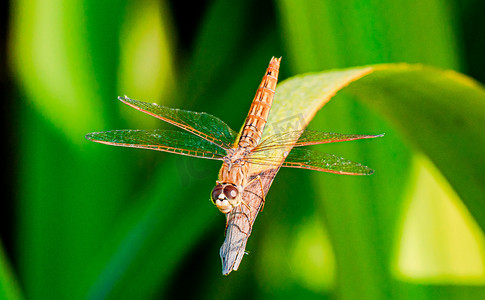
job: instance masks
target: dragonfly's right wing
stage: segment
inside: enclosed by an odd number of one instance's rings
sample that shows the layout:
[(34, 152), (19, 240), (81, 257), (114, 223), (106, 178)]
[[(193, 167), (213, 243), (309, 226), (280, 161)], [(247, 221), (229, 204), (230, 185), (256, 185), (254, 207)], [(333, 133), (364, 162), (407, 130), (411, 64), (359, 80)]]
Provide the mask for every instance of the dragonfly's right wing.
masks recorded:
[(237, 133), (231, 129), (228, 125), (218, 118), (212, 115), (202, 112), (202, 113), (164, 107), (154, 103), (149, 103), (131, 99), (126, 96), (117, 98), (122, 102), (136, 109), (183, 129), (208, 141), (225, 149), (231, 148), (237, 136)]
[(196, 157), (203, 158), (221, 160), (226, 154), (225, 150), (214, 144), (191, 134), (185, 132), (168, 130), (115, 130), (111, 131), (90, 133), (86, 135), (86, 139), (96, 142), (104, 144), (127, 147), (139, 148), (155, 150)]

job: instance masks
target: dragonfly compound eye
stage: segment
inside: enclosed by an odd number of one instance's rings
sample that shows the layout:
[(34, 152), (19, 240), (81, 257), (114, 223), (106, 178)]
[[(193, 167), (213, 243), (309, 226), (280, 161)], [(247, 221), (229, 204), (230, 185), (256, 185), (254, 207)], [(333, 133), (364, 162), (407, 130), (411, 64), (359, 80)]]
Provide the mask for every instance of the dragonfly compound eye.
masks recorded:
[(231, 185), (228, 185), (224, 187), (224, 194), (228, 200), (233, 200), (237, 197), (239, 192), (237, 188), (235, 186)]
[(212, 197), (212, 201), (214, 202), (218, 199), (220, 199), (220, 195), (223, 194), (223, 189), (224, 189), (222, 185), (221, 184), (217, 184), (214, 188), (211, 195)]

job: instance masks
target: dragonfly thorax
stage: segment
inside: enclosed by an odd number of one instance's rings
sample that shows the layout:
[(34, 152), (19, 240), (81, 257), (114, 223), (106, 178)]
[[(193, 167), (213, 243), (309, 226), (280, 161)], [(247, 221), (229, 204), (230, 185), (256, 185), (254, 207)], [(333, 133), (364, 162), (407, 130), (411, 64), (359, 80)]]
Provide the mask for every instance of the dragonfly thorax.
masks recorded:
[(246, 157), (247, 158), (250, 151), (248, 149), (242, 148), (232, 148), (228, 150), (227, 151), (227, 155), (223, 158), (224, 164), (225, 162), (228, 166), (228, 170), (230, 171), (232, 167), (245, 165), (246, 161)]

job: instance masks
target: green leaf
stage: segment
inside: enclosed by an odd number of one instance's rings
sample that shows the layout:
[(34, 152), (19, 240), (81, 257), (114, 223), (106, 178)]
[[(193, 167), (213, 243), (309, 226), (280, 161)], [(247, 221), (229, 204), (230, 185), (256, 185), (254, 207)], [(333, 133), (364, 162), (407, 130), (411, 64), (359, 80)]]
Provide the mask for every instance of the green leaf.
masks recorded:
[[(340, 88), (350, 94), (388, 121), (392, 131), (387, 133), (382, 141), (367, 141), (365, 146), (361, 143), (363, 149), (377, 153), (392, 152), (392, 147), (381, 148), (386, 139), (395, 139), (397, 133), (413, 151), (423, 153), (432, 161), (458, 195), (483, 230), (485, 226), (485, 188), (482, 183), (485, 176), (485, 161), (482, 157), (482, 153), (485, 148), (485, 133), (481, 128), (481, 124), (485, 124), (485, 90), (481, 85), (469, 78), (453, 71), (444, 71), (428, 67), (402, 64), (389, 64), (350, 69), (338, 70), (298, 76), (289, 79), (279, 85), (275, 102), (275, 113), (268, 124), (269, 128), (282, 128), (281, 124), (286, 124), (285, 128), (296, 129), (308, 122), (320, 107)], [(361, 210), (356, 208), (364, 205), (386, 210), (386, 203), (381, 202), (398, 203), (403, 199), (400, 192), (387, 191), (385, 185), (375, 190), (370, 184), (377, 180), (392, 183), (392, 173), (401, 172), (408, 166), (395, 166), (393, 161), (387, 161), (393, 154), (389, 153), (379, 160), (368, 165), (377, 171), (369, 180), (357, 178), (333, 178), (332, 184), (324, 185), (322, 199), (326, 205), (325, 209), (339, 209), (326, 212), (332, 231), (341, 226), (342, 238), (338, 237), (338, 242), (348, 240), (350, 227), (357, 231), (350, 233), (355, 235), (360, 232), (366, 221), (372, 221), (373, 215), (354, 215)], [(366, 271), (375, 272), (366, 279), (381, 282), (385, 279), (377, 277), (387, 273), (379, 267), (389, 267), (390, 260), (383, 258), (377, 258), (382, 266), (376, 265)], [(366, 251), (376, 251), (375, 247), (389, 247), (391, 245), (372, 243), (357, 240), (351, 242), (364, 247), (360, 250), (368, 258), (373, 257)], [(294, 213), (293, 207), (301, 205), (302, 201), (295, 201), (298, 195), (289, 196), (291, 203), (284, 203), (280, 198), (277, 204)], [(354, 250), (347, 246), (342, 249), (338, 243), (338, 254), (350, 259)], [(374, 231), (361, 234), (362, 239), (380, 239)], [(379, 195), (363, 204), (361, 194), (374, 193)], [(285, 240), (284, 244), (293, 244), (289, 238), (279, 237)], [(277, 230), (278, 226), (285, 226), (280, 223), (271, 228), (267, 231)], [(331, 205), (326, 202), (334, 203), (336, 199), (346, 202)], [(265, 209), (274, 209), (269, 200)], [(354, 222), (363, 222), (361, 226), (352, 227)], [(387, 181), (378, 174), (389, 174)], [(323, 175), (315, 174), (314, 178), (325, 179)], [(358, 132), (369, 134), (375, 134), (381, 132)], [(381, 197), (380, 194), (389, 194), (388, 198)], [(336, 182), (346, 183), (341, 185), (331, 185)], [(478, 244), (483, 239), (477, 239)]]
[(360, 100), (389, 120), (389, 121), (415, 149), (424, 153), (438, 168), (456, 191), (477, 221), (482, 229), (485, 229), (485, 187), (482, 182), (485, 177), (485, 161), (482, 155), (482, 151), (485, 147), (485, 133), (480, 126), (485, 123), (485, 90), (480, 84), (465, 76), (453, 71), (442, 71), (425, 67), (400, 65), (396, 66), (374, 66), (375, 71), (349, 87), (349, 91), (357, 95)]
[(268, 136), (283, 125), (286, 130), (300, 130), (306, 126), (320, 108), (340, 89), (356, 80), (348, 89), (361, 101), (385, 117), (417, 151), (421, 151), (433, 161), (455, 189), (480, 224), (485, 230), (485, 187), (482, 183), (485, 178), (485, 160), (481, 152), (485, 147), (485, 132), (481, 127), (485, 122), (485, 90), (480, 84), (465, 76), (453, 71), (444, 71), (428, 67), (399, 64), (389, 64), (304, 75), (289, 79), (279, 85), (269, 121), (264, 136)]
[[(290, 223), (299, 223), (306, 218), (315, 216), (325, 222), (336, 260), (336, 285), (327, 291), (334, 297), (340, 299), (354, 299), (358, 298), (381, 299), (397, 298), (402, 299), (440, 299), (445, 295), (461, 296), (461, 299), (473, 299), (471, 292), (476, 290), (467, 286), (448, 289), (435, 285), (404, 286), (389, 273), (389, 263), (393, 258), (400, 237), (396, 230), (408, 215), (407, 208), (409, 190), (413, 190), (415, 152), (407, 145), (393, 125), (383, 120), (383, 116), (343, 91), (320, 112), (310, 124), (311, 129), (349, 133), (365, 133), (386, 132), (385, 138), (372, 142), (359, 142), (325, 147), (325, 150), (363, 163), (375, 169), (375, 173), (369, 181), (353, 177), (331, 176), (305, 172), (280, 173), (275, 185), (282, 181), (282, 186), (274, 186), (272, 195), (278, 199), (276, 208), (268, 201), (269, 209), (277, 209), (275, 216), (268, 221), (267, 230), (278, 230), (280, 239), (283, 234), (278, 226)], [(288, 50), (287, 63), (294, 73), (390, 62), (422, 63), (443, 68), (459, 69), (462, 62), (468, 59), (463, 51), (461, 25), (458, 21), (456, 7), (445, 1), (435, 0), (425, 2), (417, 0), (375, 1), (359, 0), (355, 1), (277, 0), (285, 44)], [(295, 266), (286, 267), (279, 265), (274, 267), (267, 277), (292, 280), (291, 271)], [(424, 248), (412, 243), (421, 251), (438, 257), (440, 253), (448, 254), (449, 248), (431, 244)], [(477, 41), (475, 32), (478, 23), (471, 15), (464, 18), (470, 26), (469, 40)], [(295, 193), (274, 193), (279, 189), (295, 182), (299, 183)], [(428, 208), (428, 215), (434, 214), (443, 204), (438, 203)], [(468, 68), (480, 66), (478, 57), (470, 61)], [(434, 239), (447, 239), (447, 232), (440, 232)], [(294, 296), (299, 295), (303, 288), (293, 288)], [(305, 285), (296, 279), (290, 282), (295, 286)], [(266, 286), (278, 279), (262, 282)], [(449, 264), (450, 260), (444, 259), (439, 264)], [(418, 227), (427, 226), (422, 219)], [(304, 205), (294, 199), (305, 199)], [(331, 256), (328, 251), (321, 254), (325, 257)], [(481, 261), (473, 261), (482, 267)], [(290, 238), (283, 244), (292, 243)], [(277, 222), (281, 217), (286, 221)], [(469, 256), (463, 251), (462, 257)]]

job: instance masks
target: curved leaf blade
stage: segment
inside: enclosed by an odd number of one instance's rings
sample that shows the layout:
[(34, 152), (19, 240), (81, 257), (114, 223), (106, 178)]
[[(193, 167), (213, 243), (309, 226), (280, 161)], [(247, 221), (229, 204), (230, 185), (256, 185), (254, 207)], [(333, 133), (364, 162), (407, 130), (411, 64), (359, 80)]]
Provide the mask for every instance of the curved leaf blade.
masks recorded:
[(435, 164), (459, 195), (481, 227), (485, 229), (485, 187), (483, 183), (485, 176), (485, 160), (482, 153), (485, 148), (485, 132), (481, 129), (485, 121), (485, 90), (482, 85), (470, 78), (453, 71), (444, 71), (428, 67), (406, 65), (386, 65), (374, 66), (375, 72), (349, 86), (348, 90), (357, 96), (363, 102), (387, 118), (413, 147), (422, 152)]
[[(485, 89), (472, 79), (453, 71), (445, 71), (418, 65), (396, 64), (385, 64), (296, 76), (285, 81), (278, 86), (274, 105), (267, 126), (270, 130), (265, 132), (263, 139), (283, 127), (287, 130), (303, 130), (319, 109), (339, 90), (352, 83), (346, 90), (356, 95), (358, 99), (365, 103), (388, 119), (414, 147), (428, 156), (443, 173), (468, 207), (483, 229), (485, 224), (485, 187), (482, 183), (485, 178), (485, 160), (482, 153), (485, 148), (485, 133), (481, 128), (485, 122)], [(285, 150), (275, 151), (275, 156), (282, 156)]]

